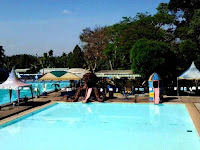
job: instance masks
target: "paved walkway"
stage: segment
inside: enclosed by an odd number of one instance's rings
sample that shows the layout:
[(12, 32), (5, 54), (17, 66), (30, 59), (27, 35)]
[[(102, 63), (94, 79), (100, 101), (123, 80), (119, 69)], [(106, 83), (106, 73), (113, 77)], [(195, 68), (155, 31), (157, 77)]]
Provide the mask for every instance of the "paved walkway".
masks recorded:
[(20, 103), (20, 105), (18, 106), (13, 106), (12, 104), (8, 105), (5, 106), (1, 108), (0, 113), (0, 120), (7, 118), (16, 114), (18, 114), (25, 111), (33, 108), (36, 107), (43, 105), (50, 102), (50, 100), (41, 100), (43, 101), (39, 100), (41, 101), (36, 100), (38, 101), (32, 100), (27, 101), (29, 102), (24, 103)]

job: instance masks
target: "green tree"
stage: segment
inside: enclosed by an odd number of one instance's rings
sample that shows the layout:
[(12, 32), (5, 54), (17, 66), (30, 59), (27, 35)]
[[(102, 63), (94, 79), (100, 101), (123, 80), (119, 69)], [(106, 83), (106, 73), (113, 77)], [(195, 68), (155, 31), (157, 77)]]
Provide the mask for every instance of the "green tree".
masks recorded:
[(148, 13), (138, 13), (134, 18), (128, 17), (123, 17), (123, 21), (119, 23), (112, 26), (108, 27), (109, 35), (111, 41), (106, 47), (104, 51), (105, 54), (110, 66), (110, 68), (113, 68), (130, 69), (131, 65), (130, 58), (130, 50), (137, 40), (144, 38), (151, 40), (154, 40), (169, 43), (174, 40), (173, 31), (174, 16), (170, 14), (170, 12), (168, 9), (168, 4), (164, 3), (162, 3), (157, 8), (158, 12), (154, 15), (152, 15)]
[(180, 25), (181, 26), (189, 23), (194, 13), (194, 10), (199, 9), (200, 9), (200, 1), (198, 0), (170, 0), (169, 5), (169, 10), (173, 11), (172, 12), (176, 17), (177, 25)]
[(194, 61), (198, 60), (199, 54), (197, 48), (197, 44), (194, 42), (190, 40), (184, 40), (186, 41), (181, 41), (179, 49), (178, 58), (179, 62), (179, 66), (181, 67), (177, 68), (177, 69), (181, 71), (181, 72), (185, 70), (191, 65), (192, 61)]
[(7, 56), (6, 59), (5, 65), (8, 70), (11, 70), (13, 66), (14, 67), (19, 69), (30, 68), (31, 68), (33, 63), (38, 62), (38, 58), (34, 56), (25, 54), (23, 54), (19, 55)]
[(0, 46), (0, 67), (1, 69), (4, 65), (5, 53), (4, 55), (5, 49), (4, 51), (3, 46)]
[(171, 52), (170, 48), (167, 44), (162, 42), (144, 39), (139, 39), (134, 45), (131, 50), (131, 56), (132, 68), (133, 72), (141, 74), (146, 80), (153, 72), (156, 72), (162, 76), (167, 78), (172, 77), (173, 74), (176, 66), (174, 54)]
[(71, 52), (67, 54), (69, 55), (68, 56), (67, 67), (72, 68), (73, 66), (73, 60), (74, 62), (73, 57), (73, 53)]
[(71, 63), (70, 67), (73, 68), (83, 68), (86, 63), (84, 58), (84, 54), (80, 47), (77, 45), (76, 45), (73, 51), (72, 58), (71, 59)]
[[(176, 38), (180, 38), (182, 40), (188, 40), (186, 39), (196, 40), (195, 38), (191, 38), (195, 36), (187, 33), (192, 33), (192, 32), (191, 28), (195, 26), (192, 25), (196, 24), (196, 21), (200, 20), (199, 19), (199, 16), (198, 9), (200, 9), (200, 1), (198, 0), (170, 0), (169, 5), (169, 9), (171, 12), (175, 17), (175, 22), (176, 28), (174, 34)], [(194, 23), (191, 23), (192, 22)], [(198, 21), (197, 23), (198, 24)]]
[(52, 57), (53, 55), (53, 50), (50, 50), (48, 53), (49, 57)]
[(190, 20), (188, 31), (187, 29), (187, 33), (190, 39), (196, 43), (197, 43), (199, 48), (200, 44), (200, 9), (196, 9), (198, 10), (195, 10), (191, 21)]

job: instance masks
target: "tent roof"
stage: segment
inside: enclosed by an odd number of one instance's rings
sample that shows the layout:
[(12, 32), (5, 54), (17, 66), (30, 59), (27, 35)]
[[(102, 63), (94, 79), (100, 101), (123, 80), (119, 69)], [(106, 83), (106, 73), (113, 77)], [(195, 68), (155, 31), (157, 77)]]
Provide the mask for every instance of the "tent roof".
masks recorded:
[(68, 72), (65, 71), (52, 71), (49, 73), (51, 73), (57, 77), (60, 77)]
[(149, 81), (162, 80), (160, 76), (156, 73), (154, 73), (149, 77)]
[(67, 72), (69, 73), (67, 73), (60, 77), (60, 80), (78, 80), (82, 79), (78, 76), (74, 74)]
[(194, 63), (194, 60), (191, 65), (188, 70), (187, 70), (178, 77), (178, 79), (195, 80), (200, 80), (200, 72), (196, 67)]
[(39, 79), (40, 80), (53, 80), (58, 81), (59, 79), (59, 77), (57, 77), (51, 73), (48, 73), (46, 74)]
[(29, 87), (33, 85), (29, 84), (28, 84), (20, 81), (17, 76), (14, 70), (14, 68), (13, 68), (8, 78), (4, 83), (0, 84), (0, 89), (18, 89), (20, 87)]

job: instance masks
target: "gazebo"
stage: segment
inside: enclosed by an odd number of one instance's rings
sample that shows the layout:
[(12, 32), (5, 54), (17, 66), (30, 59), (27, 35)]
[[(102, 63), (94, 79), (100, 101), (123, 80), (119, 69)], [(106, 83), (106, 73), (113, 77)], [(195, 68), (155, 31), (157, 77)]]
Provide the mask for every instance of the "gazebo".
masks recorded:
[(178, 77), (177, 78), (177, 94), (179, 97), (179, 93), (178, 82), (180, 80), (195, 80), (196, 85), (196, 87), (199, 79), (200, 81), (200, 72), (196, 67), (194, 63), (194, 60), (191, 65), (188, 70), (187, 70)]
[(32, 85), (30, 84), (28, 84), (20, 81), (17, 76), (14, 70), (14, 68), (12, 68), (12, 70), (9, 76), (6, 81), (1, 84), (0, 85), (0, 89), (8, 89), (9, 91), (10, 101), (11, 103), (12, 94), (12, 90), (16, 90), (17, 94), (18, 103), (19, 103), (20, 95), (20, 88), (25, 87), (30, 87), (31, 93), (33, 98)]

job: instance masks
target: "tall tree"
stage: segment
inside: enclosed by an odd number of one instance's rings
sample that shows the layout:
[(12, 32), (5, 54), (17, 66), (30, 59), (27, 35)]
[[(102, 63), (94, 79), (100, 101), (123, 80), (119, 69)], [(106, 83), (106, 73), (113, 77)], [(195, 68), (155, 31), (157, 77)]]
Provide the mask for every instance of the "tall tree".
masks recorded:
[(115, 68), (130, 69), (131, 64), (130, 59), (130, 50), (137, 40), (144, 38), (151, 40), (153, 40), (170, 43), (174, 38), (173, 35), (173, 28), (174, 16), (170, 14), (169, 10), (168, 9), (168, 4), (164, 3), (162, 3), (157, 8), (158, 12), (154, 15), (152, 15), (148, 13), (138, 13), (134, 18), (128, 17), (123, 17), (124, 20), (119, 23), (109, 27), (108, 29), (110, 36), (111, 42), (109, 42), (109, 43), (104, 51), (107, 59), (108, 59), (110, 66), (110, 68)]
[(191, 64), (194, 61), (198, 60), (199, 56), (200, 56), (198, 52), (197, 45), (196, 43), (190, 40), (184, 40), (183, 42), (182, 40), (179, 46), (178, 57), (177, 55), (179, 66), (181, 66), (177, 68), (177, 71), (181, 73), (182, 72), (188, 68)]
[(109, 41), (109, 39), (107, 35), (107, 28), (105, 27), (96, 27), (93, 29), (89, 28), (83, 29), (83, 31), (80, 36), (80, 39), (83, 44), (83, 49), (84, 53), (89, 69), (94, 72), (95, 71), (97, 67), (98, 61), (102, 60), (104, 58), (104, 54), (103, 51), (108, 43)]
[(73, 53), (71, 52), (67, 54), (69, 55), (68, 56), (67, 67), (72, 68), (73, 66), (73, 60), (74, 62), (73, 57)]
[(173, 76), (172, 72), (174, 72), (176, 64), (175, 61), (176, 60), (173, 53), (171, 52), (170, 47), (165, 43), (151, 40), (143, 39), (139, 39), (134, 45), (131, 51), (131, 56), (132, 66), (133, 72), (136, 72), (142, 75), (146, 79), (154, 72), (156, 72), (160, 74), (164, 77), (168, 78)]
[(48, 53), (48, 54), (51, 58), (53, 55), (53, 50), (50, 50)]
[(196, 13), (196, 17), (198, 17), (197, 11), (196, 10), (200, 9), (200, 1), (198, 0), (170, 0), (169, 5), (169, 10), (170, 10), (172, 14), (174, 14), (176, 22), (175, 23), (176, 27), (175, 34), (176, 37), (182, 39), (180, 40), (185, 40), (191, 37), (188, 35), (188, 31), (190, 30), (189, 24), (190, 24), (193, 19), (194, 21), (195, 11)]
[(72, 60), (71, 64), (71, 67), (74, 68), (83, 68), (84, 67), (86, 62), (85, 62), (83, 50), (82, 52), (81, 48), (77, 45), (76, 45), (73, 51), (73, 54), (71, 60), (72, 58), (71, 62)]
[(185, 24), (188, 24), (191, 20), (192, 17), (194, 13), (194, 10), (199, 9), (200, 9), (200, 1), (198, 0), (170, 0), (169, 4), (169, 8), (176, 17), (177, 25), (181, 25), (181, 26)]
[(4, 52), (6, 51), (3, 49), (3, 46), (0, 46), (0, 68), (2, 68), (4, 63), (5, 56)]

